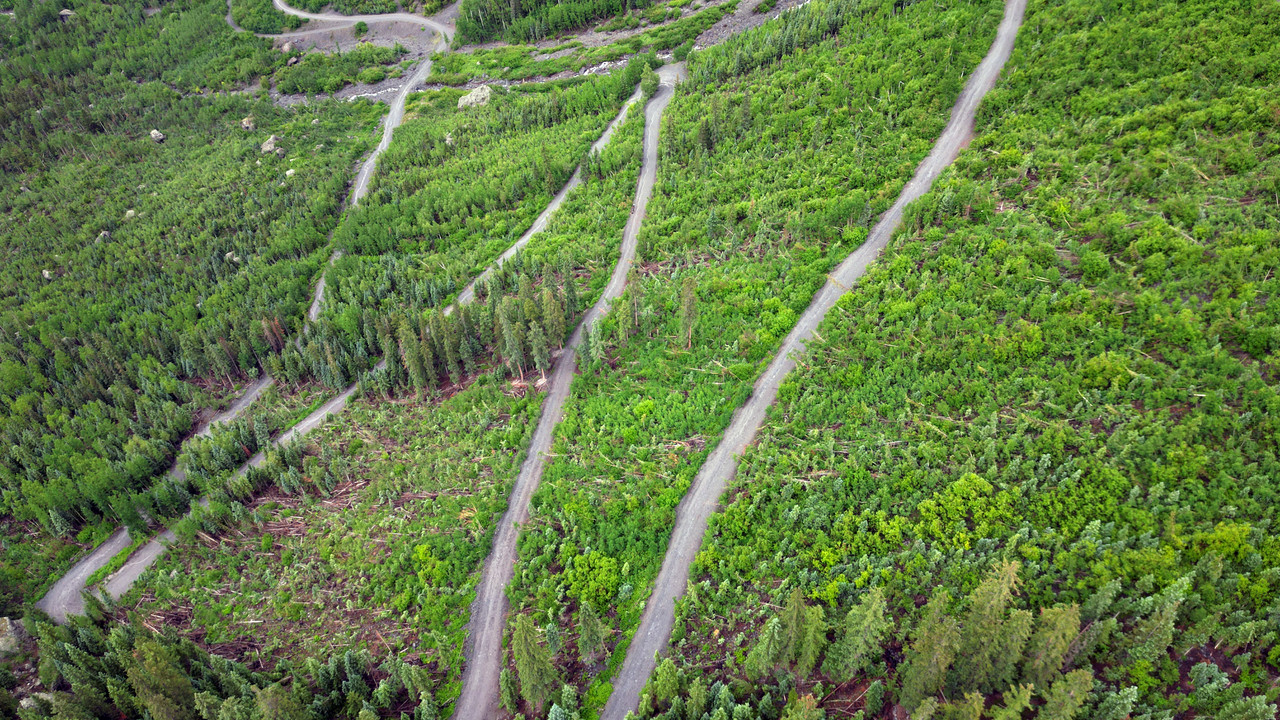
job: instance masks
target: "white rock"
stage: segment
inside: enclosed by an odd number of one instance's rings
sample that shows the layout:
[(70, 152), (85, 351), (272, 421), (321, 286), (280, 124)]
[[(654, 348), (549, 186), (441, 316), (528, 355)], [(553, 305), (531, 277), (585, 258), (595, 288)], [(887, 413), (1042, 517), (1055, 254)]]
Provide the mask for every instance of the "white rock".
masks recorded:
[(17, 652), (22, 641), (26, 635), (25, 628), (19, 623), (7, 617), (0, 617), (0, 656)]
[(251, 131), (256, 129), (256, 123), (254, 117), (251, 115), (242, 119), (240, 124), (243, 129)]
[(137, 214), (134, 209), (128, 209), (125, 214), (124, 217), (126, 220), (134, 218)]
[(53, 279), (53, 275), (51, 271), (47, 269), (42, 270), (42, 275), (44, 279), (49, 280)]
[(162, 143), (166, 138), (165, 134), (155, 129), (150, 130), (150, 136), (153, 141), (157, 143)]
[(483, 106), (488, 103), (491, 95), (491, 88), (487, 85), (482, 85), (460, 98), (458, 102), (458, 108), (477, 106)]
[(296, 170), (291, 168), (287, 170), (285, 174), (287, 178), (288, 177), (292, 177), (296, 174)]
[(264, 154), (273, 152), (277, 150), (277, 142), (281, 139), (276, 135), (272, 134), (268, 139), (261, 144), (260, 149)]

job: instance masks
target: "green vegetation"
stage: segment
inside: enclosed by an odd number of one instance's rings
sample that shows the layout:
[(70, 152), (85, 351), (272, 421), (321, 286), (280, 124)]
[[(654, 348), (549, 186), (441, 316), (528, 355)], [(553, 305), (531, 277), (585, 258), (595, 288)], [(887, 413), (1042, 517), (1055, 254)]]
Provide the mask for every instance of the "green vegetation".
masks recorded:
[(460, 9), (457, 23), (458, 35), (467, 41), (482, 42), (499, 38), (513, 42), (525, 42), (538, 41), (566, 31), (582, 28), (592, 22), (624, 13), (635, 7), (646, 7), (649, 3), (645, 0), (589, 0), (557, 1), (548, 0), (518, 4), (505, 3), (494, 0), (465, 0)]
[[(1278, 8), (1265, 2), (1128, 5), (1075, 0), (1059, 4), (1033, 2), (1016, 53), (983, 109), (979, 135), (948, 176), (909, 212), (905, 227), (880, 261), (829, 316), (742, 466), (692, 571), (690, 592), (678, 607), (674, 648), (684, 673), (678, 695), (688, 704), (709, 685), (736, 719), (796, 711), (805, 695), (862, 717), (885, 717), (895, 701), (919, 716), (1017, 718), (1032, 703), (1042, 718), (1272, 718), (1280, 660), (1275, 626), (1280, 549), (1275, 537), (1279, 319), (1269, 299), (1277, 290), (1280, 229), (1274, 211), (1280, 174)], [(771, 625), (828, 641), (818, 664), (804, 665), (769, 639)], [(648, 715), (669, 711), (654, 682)], [(795, 601), (818, 617), (791, 611)]]
[[(395, 355), (403, 367), (400, 384), (386, 386), (389, 371), (364, 376), (365, 398), (353, 401), (341, 420), (319, 429), (266, 474), (252, 470), (248, 481), (258, 492), (244, 494), (244, 482), (217, 472), (223, 439), (192, 448), (204, 475), (228, 483), (221, 495), (211, 481), (201, 483), (216, 500), (177, 530), (192, 539), (164, 556), (123, 601), (208, 646), (218, 647), (246, 662), (272, 657), (323, 657), (361, 647), (377, 655), (414, 655), (429, 667), (441, 706), (455, 698), (464, 631), (478, 573), (540, 413), (541, 395), (531, 388), (538, 371), (526, 362), (527, 376), (503, 381), (512, 358), (502, 356), (510, 346), (500, 331), (484, 332), (487, 347), (504, 349), (475, 356), (476, 368), (459, 367), (456, 383), (449, 375), (460, 354), (427, 342), (418, 350), (403, 340)], [(639, 166), (642, 114), (634, 112), (603, 153), (589, 164), (585, 182), (491, 287), (516, 290), (506, 298), (523, 306), (536, 285), (544, 303), (555, 274), (530, 282), (532, 268), (560, 266), (565, 298), (578, 297), (574, 314), (557, 329), (555, 318), (541, 314), (550, 338), (564, 338), (603, 287), (614, 265)], [(478, 328), (499, 326), (488, 307), (508, 307), (494, 296), (456, 313)], [(429, 352), (433, 374), (429, 386), (415, 387), (414, 358)], [(253, 427), (225, 437), (252, 449), (265, 443), (253, 440)], [(536, 351), (530, 340), (512, 353), (531, 359)], [(439, 317), (432, 313), (429, 334), (436, 336)], [(514, 333), (534, 334), (508, 322)]]
[[(232, 717), (248, 720), (299, 720), (303, 718), (376, 717), (378, 713), (413, 702), (433, 713), (435, 687), (429, 672), (421, 664), (392, 657), (376, 665), (366, 652), (335, 654), (325, 662), (313, 660), (296, 664), (286, 661), (269, 671), (255, 670), (208, 652), (191, 642), (152, 633), (141, 620), (131, 625), (79, 618), (68, 628), (30, 619), (25, 624), (39, 645), (38, 680), (55, 691), (34, 696), (29, 707), (18, 710), (6, 684), (0, 687), (0, 707), (7, 716), (29, 718), (147, 717), (174, 720), (217, 720)], [(94, 615), (101, 617), (103, 609), (93, 606)]]
[(300, 62), (280, 69), (275, 76), (276, 88), (282, 93), (332, 93), (353, 82), (370, 83), (379, 82), (389, 76), (398, 78), (401, 68), (385, 68), (396, 62), (408, 51), (398, 43), (391, 47), (382, 47), (366, 42), (345, 53), (302, 53)]
[(272, 0), (232, 0), (230, 8), (231, 16), (235, 23), (246, 31), (260, 33), (279, 33), (297, 29), (305, 23), (304, 19), (281, 12), (273, 6)]
[[(477, 79), (498, 78), (512, 81), (551, 76), (564, 72), (578, 72), (586, 68), (644, 53), (648, 53), (647, 61), (655, 68), (661, 65), (656, 52), (670, 50), (686, 44), (690, 47), (696, 37), (735, 9), (737, 0), (730, 0), (671, 23), (650, 29), (605, 45), (585, 47), (576, 42), (544, 51), (532, 46), (514, 45), (477, 49), (464, 53), (436, 53), (429, 81), (453, 85), (462, 85)], [(573, 50), (559, 57), (548, 57), (560, 50)]]
[[(510, 593), (513, 610), (532, 615), (551, 637), (562, 637), (555, 658), (565, 680), (582, 693), (584, 706), (598, 708), (608, 690), (602, 683), (621, 659), (666, 548), (677, 504), (762, 367), (824, 281), (827, 270), (865, 238), (869, 225), (888, 207), (942, 128), (964, 76), (985, 53), (1000, 15), (998, 3), (982, 2), (942, 10), (915, 4), (900, 14), (872, 9), (834, 38), (787, 56), (780, 62), (725, 82), (682, 85), (664, 119), (658, 181), (641, 237), (636, 277), (588, 342), (541, 486), (533, 497), (531, 522), (520, 533), (519, 559)], [(578, 626), (588, 605), (610, 631), (593, 661), (579, 665)], [(766, 27), (763, 32), (782, 33), (825, 17), (816, 7)], [(738, 50), (733, 45), (696, 54), (693, 72), (722, 61)]]
[(380, 159), (376, 185), (333, 236), (346, 253), (329, 272), (325, 314), (353, 342), (358, 336), (364, 315), (370, 311), (443, 306), (479, 272), (513, 244), (567, 180), (638, 82), (639, 67), (632, 72), (574, 83), (526, 87), (512, 93), (497, 88), (487, 106), (458, 109), (457, 100), (464, 93), (454, 90), (431, 91), (411, 99), (408, 110), (417, 116), (398, 129), (394, 143)]
[[(254, 376), (300, 324), (354, 161), (368, 149), (381, 109), (367, 102), (318, 104), (292, 111), (246, 95), (185, 93), (231, 88), (273, 71), (284, 62), (266, 41), (232, 31), (225, 22), (226, 4), (212, 1), (176, 3), (148, 16), (140, 3), (77, 3), (63, 20), (49, 4), (18, 3), (15, 19), (0, 25), (6, 60), (0, 70), (0, 103), (6, 120), (0, 127), (0, 232), (7, 240), (0, 314), (10, 338), (0, 345), (0, 434), (0, 516), (22, 528), (65, 537), (84, 527), (96, 536), (153, 503), (153, 480), (166, 470), (201, 406), (217, 404)], [(68, 543), (43, 539), (30, 549), (24, 529), (6, 540), (0, 564), (34, 574), (22, 582), (22, 600), (28, 603), (71, 558)], [(276, 153), (259, 149), (274, 134)]]
[[(342, 14), (369, 14), (392, 13), (397, 11), (397, 5), (395, 0), (296, 0), (290, 5), (312, 12), (319, 12), (327, 8)], [(425, 5), (429, 11), (423, 14), (430, 14), (444, 5), (428, 0)], [(417, 3), (408, 3), (408, 7), (413, 7)]]

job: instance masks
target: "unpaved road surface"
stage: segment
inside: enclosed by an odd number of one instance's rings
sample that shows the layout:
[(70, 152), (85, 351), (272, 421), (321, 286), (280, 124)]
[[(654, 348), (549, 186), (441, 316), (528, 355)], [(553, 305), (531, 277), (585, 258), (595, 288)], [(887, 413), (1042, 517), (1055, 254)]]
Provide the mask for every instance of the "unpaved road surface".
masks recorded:
[(661, 87), (646, 106), (642, 164), (632, 211), (624, 230), (619, 260), (601, 297), (580, 322), (552, 369), (541, 415), (526, 457), (514, 486), (507, 510), (497, 527), (491, 551), (486, 560), (471, 613), (460, 697), (453, 717), (459, 720), (490, 720), (498, 715), (500, 673), (503, 666), (502, 641), (507, 609), (506, 588), (513, 576), (519, 529), (528, 520), (530, 500), (540, 481), (576, 368), (576, 353), (585, 332), (623, 291), (635, 253), (638, 235), (656, 177), (657, 153), (660, 119), (673, 94), (673, 87), (683, 76), (684, 66), (667, 65), (659, 70)]
[(980, 102), (994, 84), (1011, 53), (1027, 0), (1007, 0), (1004, 17), (989, 52), (970, 78), (952, 110), (951, 119), (931, 151), (896, 201), (872, 230), (867, 240), (839, 265), (786, 338), (772, 362), (756, 382), (751, 398), (737, 411), (721, 442), (707, 459), (678, 508), (676, 522), (658, 578), (600, 720), (622, 720), (638, 707), (639, 697), (655, 667), (655, 655), (667, 648), (674, 621), (674, 603), (686, 590), (690, 565), (701, 547), (711, 513), (715, 511), (725, 487), (736, 470), (738, 459), (755, 437), (785, 377), (795, 366), (795, 355), (810, 338), (827, 313), (852, 286), (886, 245), (901, 220), (904, 207), (927, 192), (938, 175), (951, 164), (972, 137), (975, 113)]

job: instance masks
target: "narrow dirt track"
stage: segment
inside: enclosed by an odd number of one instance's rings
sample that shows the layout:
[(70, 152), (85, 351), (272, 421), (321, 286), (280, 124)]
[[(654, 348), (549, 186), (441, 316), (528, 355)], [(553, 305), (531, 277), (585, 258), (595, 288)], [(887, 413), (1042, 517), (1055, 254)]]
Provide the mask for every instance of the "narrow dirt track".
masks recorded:
[(1010, 55), (1025, 11), (1026, 0), (1006, 0), (1004, 17), (989, 52), (967, 82), (952, 111), (949, 123), (896, 201), (875, 226), (866, 241), (832, 272), (754, 387), (752, 396), (736, 413), (721, 442), (709, 456), (677, 510), (676, 522), (657, 581), (600, 720), (622, 720), (638, 707), (640, 695), (654, 669), (657, 654), (667, 648), (674, 621), (675, 602), (686, 590), (690, 565), (700, 549), (709, 520), (743, 452), (754, 439), (786, 375), (796, 366), (795, 357), (834, 305), (862, 275), (887, 244), (902, 218), (904, 208), (927, 192), (938, 175), (951, 164), (972, 138), (975, 114), (981, 100), (993, 86)]
[(631, 214), (625, 227), (618, 263), (603, 294), (578, 325), (552, 369), (541, 415), (526, 457), (514, 486), (506, 511), (497, 528), (472, 607), (468, 638), (464, 654), (466, 663), (462, 676), (462, 691), (453, 717), (459, 720), (488, 720), (498, 715), (499, 676), (503, 665), (502, 641), (507, 609), (506, 588), (513, 576), (519, 529), (529, 518), (529, 502), (540, 481), (576, 368), (576, 353), (585, 332), (623, 291), (635, 253), (638, 235), (655, 182), (660, 118), (672, 98), (674, 85), (684, 77), (683, 63), (659, 69), (660, 89), (646, 106), (642, 164)]

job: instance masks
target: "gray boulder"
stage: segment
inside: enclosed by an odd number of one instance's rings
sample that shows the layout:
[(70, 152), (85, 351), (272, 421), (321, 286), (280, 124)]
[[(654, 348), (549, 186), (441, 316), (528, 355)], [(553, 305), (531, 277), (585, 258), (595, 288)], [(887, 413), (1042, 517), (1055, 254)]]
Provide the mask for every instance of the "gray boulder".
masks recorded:
[(165, 134), (155, 129), (150, 130), (150, 137), (155, 143), (160, 143), (164, 142), (166, 138)]
[(458, 99), (458, 109), (468, 107), (488, 105), (491, 95), (491, 88), (487, 85), (482, 85)]
[(263, 154), (273, 153), (277, 151), (277, 143), (280, 139), (278, 136), (273, 134), (265, 141), (261, 145), (260, 149)]

